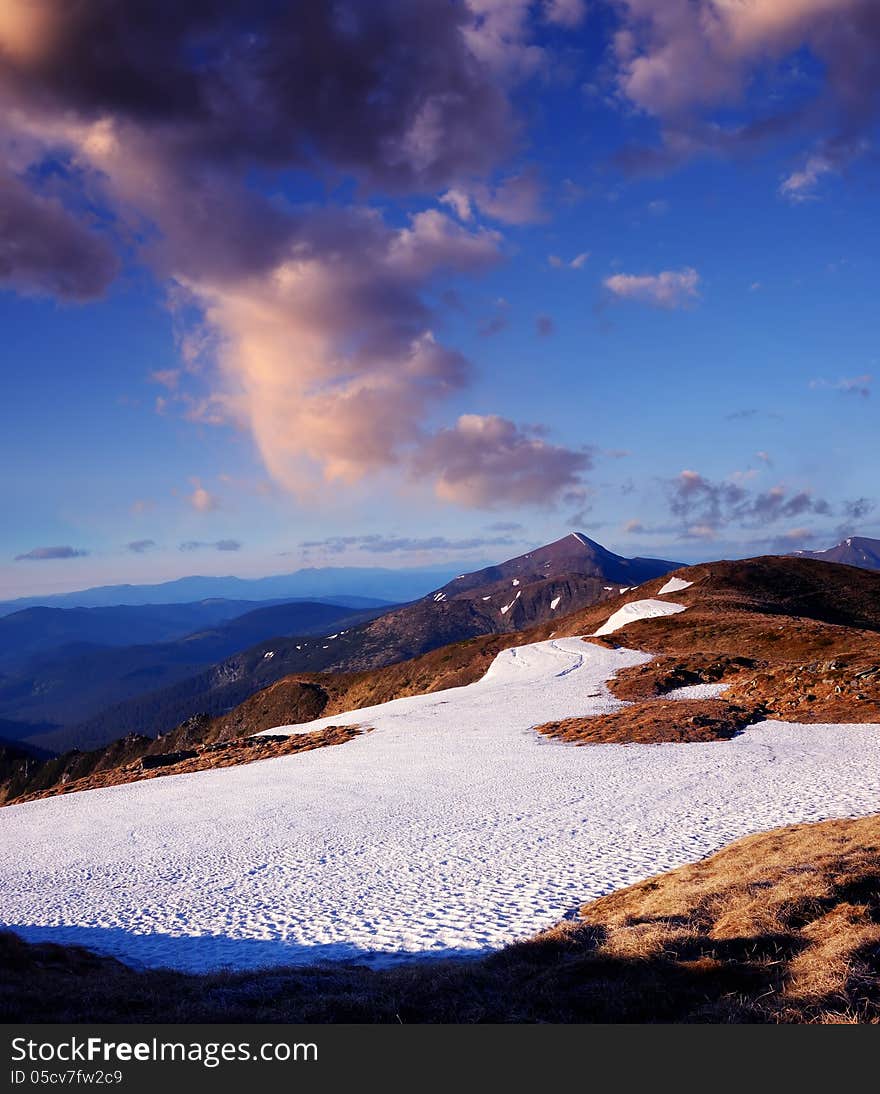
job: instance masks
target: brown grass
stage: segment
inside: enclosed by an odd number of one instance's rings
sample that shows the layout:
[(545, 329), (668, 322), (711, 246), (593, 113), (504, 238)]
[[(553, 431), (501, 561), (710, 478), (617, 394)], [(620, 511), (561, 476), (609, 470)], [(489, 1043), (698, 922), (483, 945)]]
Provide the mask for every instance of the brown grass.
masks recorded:
[(552, 738), (574, 744), (629, 743), (690, 743), (729, 740), (748, 725), (761, 719), (761, 712), (753, 708), (741, 707), (720, 699), (700, 700), (665, 700), (657, 699), (628, 706), (608, 714), (550, 722), (537, 726), (537, 731)]
[(26, 944), (11, 933), (0, 934), (0, 1019), (8, 1021), (347, 1022), (880, 1022), (880, 817), (795, 826), (743, 839), (697, 864), (675, 870), (585, 905), (579, 918), (483, 959), (414, 962), (378, 971), (350, 964), (270, 969), (255, 973), (193, 976), (167, 971), (141, 972), (75, 947)]
[(358, 726), (330, 726), (322, 730), (285, 737), (253, 738), (195, 747), (196, 754), (164, 766), (144, 769), (139, 760), (124, 766), (97, 771), (85, 777), (10, 798), (1, 804), (6, 805), (16, 804), (48, 797), (174, 775), (241, 765), (345, 743), (361, 733)]

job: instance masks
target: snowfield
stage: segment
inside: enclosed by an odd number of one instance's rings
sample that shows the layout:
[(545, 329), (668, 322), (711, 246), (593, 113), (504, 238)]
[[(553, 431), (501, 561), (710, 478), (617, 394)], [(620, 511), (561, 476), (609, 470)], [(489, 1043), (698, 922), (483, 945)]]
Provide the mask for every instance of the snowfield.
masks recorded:
[(343, 745), (226, 769), (169, 777), (0, 808), (0, 920), (28, 939), (81, 943), (136, 964), (198, 970), (348, 958), (378, 962), (409, 956), (484, 952), (549, 926), (593, 897), (698, 858), (747, 833), (793, 822), (869, 813), (880, 809), (880, 726), (808, 726), (763, 722), (728, 743), (572, 747), (538, 735), (530, 727), (548, 720), (617, 709), (604, 683), (617, 670), (649, 659), (629, 649), (607, 650), (572, 637), (501, 652), (484, 679), (466, 687), (403, 700), (290, 728), (301, 733), (330, 724), (361, 724), (374, 730)]

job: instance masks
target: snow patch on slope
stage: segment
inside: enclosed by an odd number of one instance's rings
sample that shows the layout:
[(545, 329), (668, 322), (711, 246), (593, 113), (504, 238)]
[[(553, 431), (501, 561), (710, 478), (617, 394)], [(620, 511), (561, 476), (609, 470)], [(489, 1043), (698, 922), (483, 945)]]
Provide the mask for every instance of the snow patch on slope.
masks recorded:
[(673, 577), (668, 580), (658, 592), (658, 595), (664, 595), (670, 593), (678, 592), (690, 587), (695, 583), (679, 578)]
[(654, 618), (672, 615), (686, 610), (686, 606), (654, 599), (647, 599), (630, 602), (614, 612), (600, 628), (593, 632), (593, 636), (599, 636), (612, 633), (637, 620)]

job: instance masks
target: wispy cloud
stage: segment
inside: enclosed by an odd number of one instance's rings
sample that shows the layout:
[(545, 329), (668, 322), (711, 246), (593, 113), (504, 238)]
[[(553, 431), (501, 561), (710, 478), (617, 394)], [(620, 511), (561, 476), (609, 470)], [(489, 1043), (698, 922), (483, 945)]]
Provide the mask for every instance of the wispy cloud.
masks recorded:
[(242, 545), (240, 541), (233, 539), (222, 539), (210, 542), (193, 540), (186, 541), (179, 543), (179, 550), (186, 552), (195, 551), (205, 549), (213, 549), (222, 552), (235, 552), (241, 549)]
[(836, 381), (830, 381), (826, 379), (812, 379), (809, 384), (810, 389), (829, 389), (837, 391), (843, 394), (855, 395), (864, 398), (870, 397), (873, 377), (870, 373), (850, 378), (842, 378)]
[(558, 255), (554, 254), (549, 255), (547, 261), (550, 266), (556, 269), (562, 269), (567, 268), (575, 270), (582, 270), (590, 258), (590, 252), (585, 251), (577, 254), (571, 260), (566, 260)]
[(414, 537), (369, 534), (365, 535), (339, 536), (301, 542), (299, 546), (305, 552), (318, 552), (326, 554), (340, 554), (355, 551), (361, 551), (373, 554), (397, 554), (458, 551), (468, 551), (485, 547), (510, 546), (518, 542), (509, 536), (449, 538), (444, 536)]
[(821, 179), (835, 169), (826, 157), (819, 155), (815, 155), (808, 158), (803, 168), (795, 171), (784, 178), (780, 184), (779, 190), (781, 195), (791, 201), (797, 203), (814, 199), (816, 195), (816, 189)]

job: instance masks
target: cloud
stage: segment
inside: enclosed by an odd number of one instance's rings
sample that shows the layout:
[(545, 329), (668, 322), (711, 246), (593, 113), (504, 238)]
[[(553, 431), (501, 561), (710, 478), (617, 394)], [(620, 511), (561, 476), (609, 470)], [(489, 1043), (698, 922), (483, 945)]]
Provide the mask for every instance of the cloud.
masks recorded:
[(567, 492), (581, 487), (580, 475), (592, 466), (592, 455), (587, 449), (575, 450), (551, 444), (528, 427), (523, 427), (499, 416), (468, 414), (460, 417), (454, 427), (441, 430), (423, 444), (414, 462), (415, 473), (436, 475), (435, 492), (440, 499), (470, 508), (491, 508), (504, 505), (550, 505), (562, 500)]
[(140, 539), (126, 543), (126, 549), (131, 552), (141, 554), (156, 548), (158, 543), (151, 539)]
[(783, 552), (789, 552), (793, 550), (806, 548), (817, 539), (816, 533), (807, 527), (795, 527), (773, 538), (771, 542), (773, 549)]
[(538, 223), (546, 219), (546, 213), (542, 206), (543, 186), (535, 169), (531, 168), (507, 177), (494, 185), (480, 184), (473, 187), (470, 192), (471, 199), (487, 217), (506, 224), (519, 225)]
[(390, 536), (372, 534), (357, 536), (339, 536), (318, 540), (304, 541), (298, 546), (306, 552), (319, 551), (326, 554), (340, 554), (354, 550), (377, 554), (406, 553), (418, 553), (436, 551), (455, 551), (470, 550), (492, 546), (512, 546), (516, 541), (509, 536), (452, 538), (441, 536), (422, 537)]
[(703, 538), (715, 534), (723, 527), (733, 524), (742, 527), (760, 527), (806, 514), (831, 515), (831, 507), (826, 500), (816, 497), (808, 490), (790, 491), (781, 483), (767, 490), (752, 493), (744, 486), (742, 476), (714, 482), (693, 469), (686, 469), (666, 484), (671, 514), (679, 520), (686, 536)]
[(470, 221), (473, 217), (473, 210), (471, 200), (467, 193), (459, 189), (454, 188), (445, 192), (439, 199), (440, 203), (446, 205), (453, 210), (456, 216), (463, 221)]
[(88, 550), (78, 549), (68, 545), (62, 546), (50, 546), (34, 548), (27, 552), (15, 556), (15, 561), (40, 561), (66, 559), (84, 557), (88, 555)]
[(555, 331), (555, 323), (551, 316), (543, 315), (539, 315), (536, 319), (536, 328), (538, 335), (544, 337), (552, 335)]
[(503, 314), (499, 314), (489, 318), (480, 324), (478, 330), (478, 334), (482, 337), (491, 337), (503, 331), (508, 325), (509, 321), (507, 316)]
[(821, 178), (834, 170), (833, 165), (823, 156), (815, 155), (808, 158), (805, 165), (802, 169), (793, 172), (783, 179), (779, 186), (780, 194), (793, 202), (803, 202), (816, 197), (815, 190)]
[[(153, 378), (168, 389), (159, 405), (202, 424), (225, 424), (249, 431), (272, 479), (307, 499), (326, 482), (342, 484), (397, 465), (406, 472), (435, 405), (467, 384), (471, 366), (460, 353), (441, 344), (429, 299), (449, 287), (444, 278), (478, 275), (503, 258), (500, 232), (473, 223), (472, 209), (504, 225), (540, 220), (543, 185), (534, 167), (504, 172), (506, 158), (518, 145), (518, 124), (511, 106), (512, 85), (548, 55), (532, 42), (538, 13), (527, 3), (374, 0), (371, 4), (280, 5), (271, 0), (135, 4), (118, 0), (71, 5), (8, 0), (0, 32), (0, 157), (15, 148), (16, 175), (6, 184), (13, 202), (29, 202), (53, 230), (39, 233), (40, 247), (53, 241), (63, 255), (18, 246), (27, 261), (4, 274), (17, 286), (83, 299), (103, 291), (116, 266), (103, 235), (112, 233), (167, 284), (184, 368), (159, 370)], [(318, 206), (277, 197), (278, 180), (291, 170), (305, 170), (333, 183), (350, 179), (359, 204)], [(408, 195), (420, 203), (440, 193), (466, 224), (437, 208), (416, 209), (406, 224), (390, 223), (371, 199)], [(61, 163), (70, 182), (64, 208), (35, 190), (46, 163)], [(202, 512), (213, 507), (212, 495), (198, 484), (189, 502)], [(92, 229), (89, 209), (101, 209), (101, 233)], [(567, 5), (549, 16), (558, 22), (574, 14)]]
[(549, 23), (569, 29), (575, 28), (585, 19), (587, 10), (585, 0), (545, 0), (544, 7), (544, 19)]
[(44, 196), (32, 191), (19, 179), (4, 170), (0, 162), (0, 287), (10, 288), (25, 294), (49, 295), (72, 301), (85, 301), (102, 295), (118, 271), (118, 259), (104, 237), (86, 227), (69, 212), (57, 198)]
[(630, 519), (623, 525), (623, 532), (626, 534), (643, 534), (646, 530), (645, 526), (641, 520), (635, 519)]
[(467, 173), (486, 171), (512, 140), (514, 128), (508, 101), (490, 72), (477, 63), (466, 32), (474, 25), (477, 7), (421, 0), (417, 12), (392, 0), (345, 7), (320, 3), (290, 6), (267, 0), (217, 0), (183, 5), (164, 0), (145, 5), (123, 0), (105, 0), (100, 4), (45, 4), (29, 23), (30, 0), (7, 0), (5, 17), (0, 24), (0, 77), (6, 97), (17, 106), (42, 115), (43, 124), (108, 120), (104, 140), (142, 135), (161, 147), (162, 159), (237, 168), (247, 161), (269, 167), (308, 165), (316, 159), (387, 189), (429, 189)]
[(590, 256), (590, 252), (581, 252), (569, 261), (564, 260), (559, 256), (555, 254), (549, 255), (547, 261), (550, 266), (557, 269), (568, 268), (579, 270), (584, 267)]
[(843, 378), (837, 381), (830, 381), (823, 379), (815, 379), (810, 381), (809, 385), (810, 389), (828, 389), (835, 390), (843, 394), (850, 394), (869, 399), (871, 392), (871, 387), (873, 380), (873, 376), (869, 374), (864, 374), (859, 376), (850, 378)]
[(862, 522), (876, 510), (878, 504), (872, 499), (863, 496), (858, 498), (844, 501), (841, 507), (842, 520), (837, 529), (837, 534), (842, 538), (853, 534), (855, 525)]
[[(613, 39), (612, 57), (618, 94), (626, 103), (658, 118), (662, 126), (662, 147), (630, 150), (629, 165), (664, 167), (705, 152), (729, 152), (794, 133), (806, 138), (813, 146), (805, 166), (782, 183), (785, 196), (796, 199), (808, 195), (821, 175), (840, 167), (860, 151), (876, 120), (880, 82), (880, 12), (874, 0), (782, 0), (772, 3), (701, 0), (615, 0), (621, 23)], [(760, 76), (765, 83), (784, 72), (783, 68), (800, 50), (812, 56), (823, 74), (798, 88), (799, 95), (761, 95), (761, 115), (733, 124), (717, 111), (749, 104), (750, 85)]]
[(151, 381), (161, 385), (172, 391), (176, 391), (179, 387), (182, 373), (180, 369), (164, 369), (151, 372), (149, 377)]
[(203, 513), (212, 511), (217, 509), (220, 505), (219, 498), (203, 487), (198, 479), (193, 480), (194, 489), (187, 499), (191, 507), (197, 511)]
[(240, 541), (233, 539), (222, 539), (211, 542), (192, 540), (179, 543), (179, 550), (187, 552), (205, 549), (212, 549), (223, 552), (234, 552), (240, 550), (243, 544)]
[(485, 69), (506, 81), (533, 75), (546, 66), (547, 56), (545, 49), (535, 43), (530, 17), (533, 0), (466, 0), (467, 6), (474, 16), (473, 23), (463, 31), (470, 50)]
[(605, 279), (603, 283), (612, 294), (618, 297), (648, 303), (659, 307), (671, 309), (684, 307), (698, 299), (700, 278), (696, 270), (687, 267), (677, 271), (668, 270), (652, 275), (615, 274)]
[(488, 525), (486, 530), (490, 531), (506, 533), (515, 533), (525, 531), (525, 528), (520, 522), (506, 521), (498, 521)]

